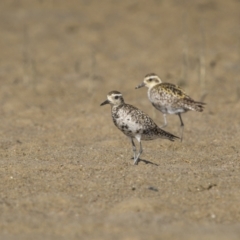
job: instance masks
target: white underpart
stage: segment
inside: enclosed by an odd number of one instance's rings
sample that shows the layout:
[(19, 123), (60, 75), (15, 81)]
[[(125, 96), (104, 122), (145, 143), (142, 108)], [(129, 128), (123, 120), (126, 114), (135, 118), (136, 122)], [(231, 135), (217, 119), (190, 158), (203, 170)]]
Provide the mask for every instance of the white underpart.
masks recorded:
[(118, 126), (127, 125), (128, 127), (127, 131), (131, 130), (132, 134), (130, 134), (135, 136), (136, 134), (138, 135), (140, 134), (136, 133), (137, 131), (142, 130), (142, 125), (138, 123), (137, 124), (135, 119), (132, 119), (132, 115), (127, 113), (125, 110), (121, 109), (120, 109), (118, 113), (119, 117), (119, 118), (116, 119)]
[(135, 137), (140, 144), (141, 139), (141, 135), (137, 134), (136, 136), (135, 134)]
[[(141, 125), (136, 123), (137, 122), (132, 121), (131, 116), (126, 115), (124, 116), (123, 116), (117, 119), (118, 126), (119, 125), (123, 125), (123, 124), (128, 126), (128, 130), (131, 130), (134, 135), (138, 130), (141, 129)], [(129, 121), (127, 120), (128, 118), (129, 120)]]
[(148, 97), (150, 101), (151, 102), (152, 102), (150, 93), (151, 89), (152, 88), (148, 88)]

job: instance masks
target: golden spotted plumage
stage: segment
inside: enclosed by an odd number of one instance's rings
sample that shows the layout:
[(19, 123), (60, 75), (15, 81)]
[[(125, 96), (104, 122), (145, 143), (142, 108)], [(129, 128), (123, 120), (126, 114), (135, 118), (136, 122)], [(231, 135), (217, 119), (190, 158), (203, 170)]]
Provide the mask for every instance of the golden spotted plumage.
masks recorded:
[[(181, 113), (184, 113), (190, 110), (195, 111), (202, 112), (205, 103), (195, 101), (182, 90), (179, 86), (169, 83), (162, 83), (161, 79), (157, 75), (153, 73), (151, 74), (147, 74), (144, 79), (142, 84), (141, 84), (135, 88), (139, 88), (145, 86), (148, 88), (148, 97), (153, 106), (164, 114), (164, 125), (161, 127), (165, 127), (167, 125), (166, 114), (177, 114), (180, 119), (182, 130), (184, 125), (181, 117)], [(183, 134), (183, 129), (182, 132)]]

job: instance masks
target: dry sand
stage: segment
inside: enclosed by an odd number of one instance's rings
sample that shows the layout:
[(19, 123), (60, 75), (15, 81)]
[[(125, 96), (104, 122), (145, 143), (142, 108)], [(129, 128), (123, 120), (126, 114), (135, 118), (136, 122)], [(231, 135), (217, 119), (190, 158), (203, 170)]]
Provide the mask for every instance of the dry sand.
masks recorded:
[[(0, 177), (0, 239), (148, 239), (212, 239), (225, 240), (240, 239), (240, 77), (240, 0), (201, 0), (190, 1), (164, 0), (136, 1), (38, 0), (1, 0), (0, 5), (0, 83), (1, 124), (0, 129)], [(126, 101), (149, 114), (159, 126), (163, 123), (162, 114), (153, 108), (147, 98), (147, 89), (134, 89), (148, 72), (155, 72), (166, 82), (178, 84), (196, 100), (204, 100), (207, 104), (204, 113), (189, 112), (183, 115), (185, 126), (183, 143), (163, 140), (143, 142), (144, 151), (142, 158), (150, 163), (141, 161), (137, 166), (133, 166), (131, 146), (128, 140), (112, 123), (109, 106), (99, 106), (106, 98), (107, 93), (112, 90), (122, 91)], [(168, 118), (167, 131), (179, 135), (179, 118), (171, 114)]]

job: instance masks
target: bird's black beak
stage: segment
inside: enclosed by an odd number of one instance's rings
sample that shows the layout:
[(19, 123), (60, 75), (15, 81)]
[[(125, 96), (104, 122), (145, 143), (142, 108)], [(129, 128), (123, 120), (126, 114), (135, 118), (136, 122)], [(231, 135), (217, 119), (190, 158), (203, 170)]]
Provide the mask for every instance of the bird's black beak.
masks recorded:
[(102, 106), (106, 104), (109, 104), (109, 100), (108, 100), (104, 101), (104, 102), (99, 105)]
[(144, 82), (139, 85), (134, 88), (137, 89), (145, 86), (145, 83)]

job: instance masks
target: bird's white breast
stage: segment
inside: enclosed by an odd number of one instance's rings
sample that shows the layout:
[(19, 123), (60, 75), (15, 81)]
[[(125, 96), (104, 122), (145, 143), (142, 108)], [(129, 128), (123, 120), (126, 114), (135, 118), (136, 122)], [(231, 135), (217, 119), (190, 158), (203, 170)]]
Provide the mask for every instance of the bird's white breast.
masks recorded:
[(116, 120), (118, 127), (126, 126), (129, 128), (124, 128), (129, 131), (130, 130), (134, 133), (140, 130), (138, 129), (141, 129), (141, 125), (139, 124), (134, 120), (132, 115), (131, 114), (127, 114), (124, 110), (119, 110), (119, 118), (117, 119)]

